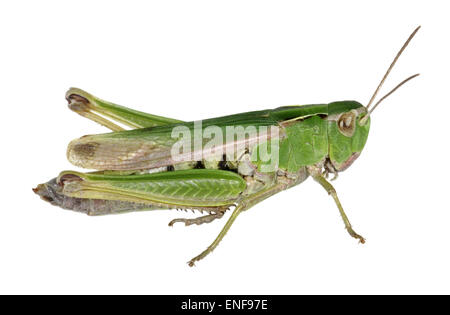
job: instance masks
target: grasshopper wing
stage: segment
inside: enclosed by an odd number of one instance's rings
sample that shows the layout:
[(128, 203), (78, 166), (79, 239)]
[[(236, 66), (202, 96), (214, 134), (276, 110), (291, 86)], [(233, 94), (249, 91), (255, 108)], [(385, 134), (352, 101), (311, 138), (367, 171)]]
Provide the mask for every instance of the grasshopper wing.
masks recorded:
[[(68, 147), (67, 156), (70, 162), (77, 166), (99, 170), (140, 170), (156, 168), (191, 161), (199, 161), (219, 152), (225, 152), (228, 147), (234, 147), (240, 142), (247, 147), (255, 145), (262, 139), (270, 139), (270, 126), (278, 127), (278, 121), (270, 116), (270, 111), (264, 110), (210, 119), (199, 122), (177, 123), (162, 126), (115, 132), (104, 134), (84, 136), (71, 142)], [(204, 145), (211, 140), (202, 136), (210, 130), (221, 140), (220, 150), (211, 151), (210, 155), (203, 154)], [(181, 157), (173, 158), (172, 149), (175, 144), (185, 149)], [(229, 137), (230, 128), (235, 132), (239, 130), (244, 137)], [(201, 146), (196, 146), (198, 135)]]

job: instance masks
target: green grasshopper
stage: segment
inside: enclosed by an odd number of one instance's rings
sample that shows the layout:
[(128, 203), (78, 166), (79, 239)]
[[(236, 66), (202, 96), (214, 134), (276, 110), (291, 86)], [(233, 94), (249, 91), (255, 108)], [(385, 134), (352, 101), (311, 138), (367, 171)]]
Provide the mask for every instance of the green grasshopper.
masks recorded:
[[(234, 207), (233, 212), (220, 233), (208, 248), (188, 262), (189, 266), (202, 259), (216, 248), (240, 213), (273, 195), (303, 182), (310, 176), (322, 186), (334, 199), (349, 234), (364, 244), (365, 239), (354, 231), (333, 186), (327, 179), (330, 173), (336, 175), (349, 167), (358, 157), (364, 148), (369, 132), (371, 114), (380, 103), (402, 85), (419, 74), (411, 76), (400, 83), (371, 107), (381, 87), (401, 54), (420, 27), (417, 27), (397, 54), (366, 106), (354, 101), (342, 101), (325, 104), (285, 106), (275, 109), (250, 112), (210, 119), (199, 122), (187, 122), (145, 113), (104, 101), (80, 89), (72, 88), (65, 94), (71, 110), (112, 130), (111, 133), (84, 136), (71, 142), (68, 147), (67, 156), (70, 162), (77, 166), (97, 170), (87, 173), (64, 171), (57, 177), (33, 189), (42, 199), (62, 208), (82, 212), (92, 216), (142, 210), (165, 209), (199, 210), (207, 215), (191, 219), (174, 219), (169, 225), (180, 222), (186, 225), (209, 223), (222, 217), (229, 208)], [(126, 131), (113, 121), (132, 128)], [(241, 131), (229, 137), (230, 130)]]

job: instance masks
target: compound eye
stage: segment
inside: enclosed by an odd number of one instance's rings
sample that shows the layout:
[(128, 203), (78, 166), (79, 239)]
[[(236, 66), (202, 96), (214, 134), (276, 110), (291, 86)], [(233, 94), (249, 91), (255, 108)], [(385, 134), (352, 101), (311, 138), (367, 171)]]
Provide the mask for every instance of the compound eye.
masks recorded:
[(356, 114), (353, 110), (349, 112), (343, 113), (339, 118), (337, 122), (338, 128), (341, 133), (345, 136), (349, 137), (353, 136), (353, 135), (355, 131)]

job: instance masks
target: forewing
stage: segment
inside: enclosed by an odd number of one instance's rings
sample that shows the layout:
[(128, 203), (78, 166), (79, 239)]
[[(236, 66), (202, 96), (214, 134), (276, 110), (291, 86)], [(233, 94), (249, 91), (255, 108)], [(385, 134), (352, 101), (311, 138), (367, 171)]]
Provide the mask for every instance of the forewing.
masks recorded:
[[(78, 166), (90, 169), (103, 170), (136, 170), (149, 169), (177, 164), (190, 161), (200, 160), (218, 152), (226, 152), (227, 148), (235, 146), (239, 139), (235, 137), (227, 137), (228, 128), (240, 128), (258, 131), (257, 133), (249, 132), (244, 140), (247, 147), (257, 144), (260, 139), (268, 139), (270, 126), (278, 126), (276, 121), (268, 115), (269, 111), (259, 111), (206, 120), (199, 122), (181, 123), (162, 126), (86, 136), (75, 140), (70, 143), (67, 152), (67, 156), (70, 162)], [(222, 133), (222, 146), (221, 150), (202, 155), (204, 144), (210, 140), (202, 136), (207, 127), (216, 126)], [(182, 146), (190, 148), (189, 152), (181, 157), (172, 157), (172, 148), (175, 143)], [(186, 130), (189, 134), (189, 138), (179, 134), (173, 130)], [(200, 132), (201, 145), (197, 146), (196, 138)], [(266, 132), (259, 132), (262, 127), (267, 127), (262, 129)]]

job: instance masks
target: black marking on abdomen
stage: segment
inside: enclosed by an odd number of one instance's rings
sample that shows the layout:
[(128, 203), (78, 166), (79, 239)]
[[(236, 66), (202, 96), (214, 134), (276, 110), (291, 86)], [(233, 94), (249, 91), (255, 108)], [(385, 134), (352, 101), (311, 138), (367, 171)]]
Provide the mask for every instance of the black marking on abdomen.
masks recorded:
[(231, 168), (226, 158), (226, 154), (224, 154), (221, 161), (219, 161), (218, 165), (218, 169), (227, 171), (231, 171), (237, 173), (237, 169), (235, 168)]
[(194, 169), (205, 169), (205, 166), (203, 162), (201, 161), (197, 161), (195, 167), (194, 165)]

